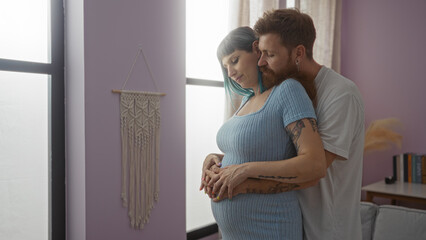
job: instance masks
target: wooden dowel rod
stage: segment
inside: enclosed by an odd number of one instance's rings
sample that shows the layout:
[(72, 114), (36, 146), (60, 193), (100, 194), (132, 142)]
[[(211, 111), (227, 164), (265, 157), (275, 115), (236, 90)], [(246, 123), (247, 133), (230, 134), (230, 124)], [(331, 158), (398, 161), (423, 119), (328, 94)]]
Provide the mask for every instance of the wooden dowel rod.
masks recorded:
[(138, 91), (122, 90), (113, 89), (112, 92), (115, 93), (140, 93), (152, 95), (158, 95), (163, 96), (167, 95), (165, 93), (155, 92), (150, 92)]

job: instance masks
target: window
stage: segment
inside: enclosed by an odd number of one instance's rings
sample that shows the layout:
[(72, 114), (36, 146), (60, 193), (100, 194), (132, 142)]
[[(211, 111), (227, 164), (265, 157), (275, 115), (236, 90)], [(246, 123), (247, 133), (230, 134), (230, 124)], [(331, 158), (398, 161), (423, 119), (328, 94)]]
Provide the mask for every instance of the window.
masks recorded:
[(286, 7), (289, 8), (294, 8), (296, 5), (295, 0), (287, 0), (286, 3)]
[(195, 231), (215, 224), (210, 205), (210, 200), (204, 193), (199, 191), (202, 164), (207, 154), (214, 152), (220, 153), (216, 143), (216, 134), (224, 120), (225, 94), (223, 86), (223, 78), (219, 63), (216, 56), (216, 48), (228, 32), (228, 0), (203, 1), (195, 0), (186, 0), (186, 74), (187, 78), (186, 95), (186, 212), (187, 232)]
[(2, 238), (11, 240), (24, 239), (65, 239), (65, 163), (64, 110), (64, 67), (63, 10), (62, 1), (48, 0), (14, 0), (12, 1), (0, 1), (0, 27), (2, 34), (0, 41), (0, 203), (1, 207), (0, 222), (0, 231)]

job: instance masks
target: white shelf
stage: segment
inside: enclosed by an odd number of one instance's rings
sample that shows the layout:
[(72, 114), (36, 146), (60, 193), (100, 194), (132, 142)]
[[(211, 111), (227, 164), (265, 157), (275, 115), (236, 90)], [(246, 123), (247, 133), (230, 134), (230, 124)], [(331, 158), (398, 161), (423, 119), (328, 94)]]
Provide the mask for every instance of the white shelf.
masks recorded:
[(412, 183), (397, 181), (395, 183), (391, 184), (387, 184), (383, 181), (381, 181), (362, 187), (362, 190), (372, 192), (397, 195), (407, 197), (414, 197), (419, 198), (426, 199), (426, 184)]

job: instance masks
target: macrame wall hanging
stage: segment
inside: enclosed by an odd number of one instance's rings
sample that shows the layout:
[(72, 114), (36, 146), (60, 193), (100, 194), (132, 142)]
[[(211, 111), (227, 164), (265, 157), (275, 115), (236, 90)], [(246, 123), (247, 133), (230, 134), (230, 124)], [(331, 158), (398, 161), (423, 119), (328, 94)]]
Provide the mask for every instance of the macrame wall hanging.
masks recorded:
[[(127, 207), (131, 227), (137, 229), (143, 229), (144, 225), (148, 223), (151, 211), (154, 206), (154, 202), (157, 202), (159, 197), (159, 157), (160, 135), (160, 97), (166, 95), (159, 92), (147, 61), (141, 46), (139, 46), (138, 51), (126, 80), (120, 90), (112, 90), (113, 93), (120, 93), (120, 114), (121, 136), (122, 155), (121, 159), (122, 163), (122, 187), (121, 196), (123, 207)], [(157, 92), (146, 92), (123, 90), (132, 73), (140, 54), (142, 54), (149, 73)]]

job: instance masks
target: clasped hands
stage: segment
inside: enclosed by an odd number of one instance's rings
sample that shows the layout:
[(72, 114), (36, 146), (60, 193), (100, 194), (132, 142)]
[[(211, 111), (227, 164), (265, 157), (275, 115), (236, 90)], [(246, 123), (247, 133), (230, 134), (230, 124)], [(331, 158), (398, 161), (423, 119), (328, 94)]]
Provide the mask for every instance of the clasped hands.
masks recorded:
[(204, 189), (205, 193), (216, 202), (220, 201), (226, 198), (233, 199), (231, 198), (239, 193), (234, 191), (237, 186), (248, 178), (248, 165), (244, 164), (232, 165), (221, 168), (221, 163), (222, 155), (214, 154), (209, 154), (206, 158), (203, 164), (201, 185), (200, 187), (200, 191)]

